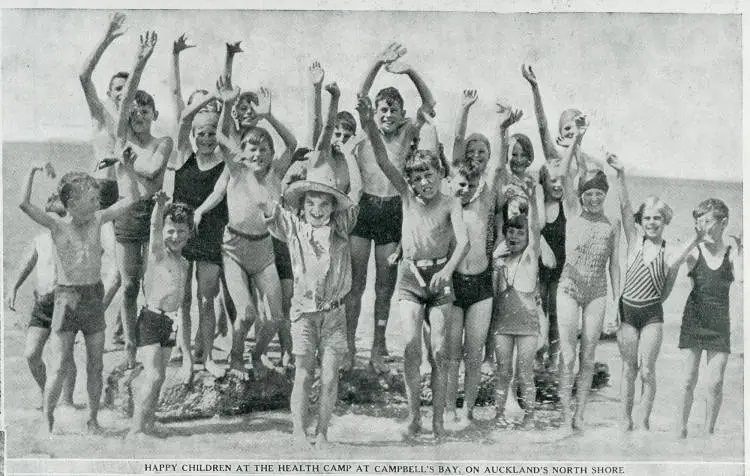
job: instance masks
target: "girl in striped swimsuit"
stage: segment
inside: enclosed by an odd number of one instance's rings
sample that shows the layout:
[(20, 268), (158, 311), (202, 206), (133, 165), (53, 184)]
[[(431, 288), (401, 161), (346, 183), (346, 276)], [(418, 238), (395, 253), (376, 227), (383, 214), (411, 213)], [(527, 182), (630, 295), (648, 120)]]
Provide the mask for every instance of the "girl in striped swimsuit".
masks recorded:
[[(676, 250), (666, 251), (666, 243), (662, 236), (665, 227), (672, 219), (673, 211), (666, 203), (655, 197), (648, 197), (634, 215), (625, 181), (624, 164), (613, 154), (608, 154), (607, 161), (617, 173), (623, 228), (627, 244), (627, 268), (623, 292), (618, 303), (619, 316), (621, 323), (617, 333), (619, 350), (623, 361), (623, 373), (622, 428), (627, 431), (633, 430), (632, 415), (636, 376), (640, 370), (643, 387), (642, 401), (643, 405), (641, 427), (647, 430), (656, 391), (655, 363), (661, 348), (663, 334), (662, 325), (664, 321), (662, 303), (669, 295), (678, 269), (692, 247), (691, 241), (682, 252)], [(636, 224), (641, 226), (643, 234), (639, 240)]]

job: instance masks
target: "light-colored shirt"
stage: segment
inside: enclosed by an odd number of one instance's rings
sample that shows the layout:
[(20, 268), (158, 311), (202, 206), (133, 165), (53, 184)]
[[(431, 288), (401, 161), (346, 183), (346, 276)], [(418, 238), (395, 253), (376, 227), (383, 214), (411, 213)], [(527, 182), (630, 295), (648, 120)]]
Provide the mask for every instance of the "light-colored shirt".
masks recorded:
[(333, 213), (329, 226), (313, 227), (276, 203), (272, 216), (266, 218), (268, 229), (273, 236), (288, 243), (293, 271), (293, 294), (291, 306), (292, 315), (323, 310), (344, 298), (351, 288), (351, 251), (349, 235), (355, 226), (359, 210), (358, 206), (353, 206), (343, 211)]

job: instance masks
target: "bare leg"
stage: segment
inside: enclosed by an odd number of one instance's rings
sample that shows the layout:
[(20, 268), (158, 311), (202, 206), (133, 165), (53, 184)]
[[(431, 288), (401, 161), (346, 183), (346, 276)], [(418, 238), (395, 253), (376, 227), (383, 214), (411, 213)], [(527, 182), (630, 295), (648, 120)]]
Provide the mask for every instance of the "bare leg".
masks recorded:
[[(177, 348), (180, 353), (184, 355), (190, 354), (191, 350), (189, 346), (190, 340), (192, 333), (192, 318), (190, 314), (192, 303), (192, 286), (195, 264), (193, 261), (189, 261), (189, 266), (187, 271), (183, 297), (179, 311), (179, 316), (181, 324), (179, 331), (179, 335), (177, 341)], [(198, 334), (195, 341), (195, 362), (203, 362), (203, 355), (202, 340)], [(182, 333), (186, 333), (188, 337), (187, 342), (189, 347), (183, 348), (183, 340), (181, 337)], [(200, 335), (200, 325), (198, 332)]]
[[(138, 394), (136, 399), (132, 424), (130, 434), (141, 433), (147, 431), (147, 424), (151, 419), (152, 414), (154, 413), (160, 391), (165, 378), (165, 368), (163, 354), (165, 353), (160, 344), (151, 344), (153, 345), (144, 346), (139, 349), (144, 367), (144, 371), (141, 377), (143, 380)], [(167, 352), (172, 349), (166, 348)]]
[(352, 287), (346, 299), (347, 339), (348, 354), (344, 365), (345, 369), (350, 369), (354, 367), (356, 355), (356, 334), (361, 308), (361, 302), (366, 286), (368, 261), (370, 256), (371, 246), (371, 241), (367, 239), (356, 236), (350, 236), (352, 264)]
[(295, 355), (296, 364), (294, 385), (290, 399), (290, 403), (293, 425), (293, 439), (296, 446), (302, 449), (310, 449), (311, 446), (307, 439), (305, 431), (310, 388), (313, 379), (315, 358), (313, 354)]
[(642, 400), (643, 410), (642, 427), (647, 430), (650, 429), (650, 415), (653, 407), (656, 391), (656, 361), (658, 357), (662, 342), (663, 334), (663, 325), (660, 323), (653, 323), (645, 326), (641, 331), (641, 336), (639, 345), (641, 368), (640, 368), (643, 385), (643, 391)]
[(708, 390), (708, 401), (705, 426), (709, 434), (713, 434), (718, 415), (723, 399), (723, 384), (724, 376), (729, 354), (724, 352), (707, 351), (707, 373), (709, 377)]
[(230, 295), (236, 308), (237, 313), (232, 332), (232, 346), (229, 358), (229, 365), (231, 373), (242, 379), (247, 379), (244, 362), (244, 352), (245, 338), (257, 315), (255, 304), (250, 288), (249, 278), (236, 262), (230, 259), (224, 259), (224, 272)]
[(285, 367), (294, 363), (294, 357), (292, 353), (292, 340), (290, 328), (290, 315), (291, 301), (293, 293), (293, 279), (281, 279), (282, 313), (280, 321), (278, 334), (282, 357), (282, 365)]
[(87, 423), (89, 431), (95, 432), (99, 430), (98, 417), (98, 413), (101, 397), (103, 385), (103, 357), (105, 336), (103, 331), (91, 334), (84, 335), (87, 358), (87, 386), (89, 417)]
[(632, 413), (635, 389), (635, 382), (638, 371), (638, 367), (639, 333), (637, 329), (628, 323), (622, 323), (617, 333), (617, 339), (618, 345), (623, 362), (622, 391), (621, 390), (622, 408), (622, 430), (629, 431), (633, 429)]
[(197, 262), (197, 288), (199, 303), (199, 322), (201, 341), (201, 347), (203, 350), (203, 357), (206, 368), (210, 373), (216, 377), (220, 377), (224, 375), (224, 369), (214, 362), (212, 353), (214, 340), (214, 331), (216, 323), (215, 308), (215, 304), (216, 298), (219, 292), (219, 279), (220, 267), (212, 263), (204, 262)]
[(452, 312), (452, 323), (448, 337), (447, 379), (446, 390), (446, 413), (450, 419), (458, 420), (458, 415), (456, 409), (456, 400), (459, 377), (459, 367), (463, 356), (464, 350), (463, 336), (464, 332), (464, 312), (462, 308), (453, 306), (451, 310)]
[(570, 424), (570, 414), (572, 395), (572, 387), (576, 358), (578, 358), (577, 346), (578, 322), (580, 307), (574, 299), (562, 291), (558, 289), (557, 298), (558, 324), (560, 339), (560, 363), (559, 374), (560, 388), (559, 392), (563, 426)]
[(533, 366), (539, 338), (538, 336), (516, 336), (517, 358), (517, 368), (516, 375), (522, 390), (522, 398), (525, 412), (523, 417), (522, 426), (529, 429), (533, 424), (534, 411), (536, 404), (536, 387), (535, 387)]
[(75, 333), (71, 332), (53, 332), (50, 336), (50, 345), (53, 354), (56, 358), (51, 360), (44, 393), (44, 400), (43, 411), (45, 418), (47, 432), (52, 432), (54, 425), (54, 410), (60, 397), (62, 390), (63, 382), (72, 359), (75, 339)]
[(261, 379), (265, 376), (268, 369), (262, 362), (262, 357), (265, 353), (268, 346), (278, 331), (279, 323), (282, 319), (282, 298), (279, 278), (275, 265), (271, 264), (262, 271), (252, 277), (252, 281), (258, 292), (259, 301), (263, 304), (264, 311), (258, 313), (262, 318), (256, 323), (256, 346), (252, 354), (253, 371), (256, 379)]
[(494, 336), (497, 367), (495, 374), (496, 382), (495, 394), (496, 414), (496, 419), (500, 424), (505, 425), (505, 407), (507, 400), (509, 385), (512, 377), (513, 357), (513, 352), (515, 344), (515, 337), (511, 335), (502, 334)]
[(435, 362), (432, 369), (433, 381), (432, 389), (433, 401), (433, 418), (432, 427), (434, 437), (440, 437), (445, 434), (443, 417), (446, 403), (447, 363), (447, 337), (451, 329), (451, 316), (452, 304), (446, 304), (437, 307), (429, 308), (430, 332), (430, 348)]
[(139, 243), (121, 243), (117, 242), (117, 255), (123, 286), (123, 296), (121, 312), (126, 346), (126, 358), (125, 363), (128, 368), (134, 368), (136, 360), (135, 325), (137, 314), (137, 302), (144, 265), (143, 245)]
[(678, 409), (679, 421), (678, 436), (681, 438), (687, 438), (687, 427), (694, 397), (694, 391), (697, 384), (699, 372), (699, 366), (702, 353), (702, 349), (683, 349), (682, 352), (684, 357), (682, 398), (679, 401), (680, 405)]
[(397, 276), (397, 267), (391, 266), (388, 262), (388, 257), (395, 252), (398, 243), (388, 243), (381, 245), (375, 245), (375, 261), (376, 269), (374, 315), (374, 328), (373, 343), (371, 351), (371, 361), (376, 369), (388, 371), (383, 358), (387, 354), (386, 331), (391, 305), (391, 301), (395, 288)]
[(606, 306), (606, 297), (601, 297), (591, 302), (584, 307), (583, 311), (581, 343), (581, 357), (580, 368), (577, 385), (577, 391), (576, 398), (577, 402), (573, 422), (573, 429), (583, 429), (584, 412), (590, 390), (593, 377), (595, 360), (595, 352), (597, 344), (600, 339)]
[(420, 368), (422, 357), (422, 331), (425, 309), (421, 304), (405, 300), (400, 300), (399, 305), (405, 339), (404, 356), (404, 376), (409, 408), (409, 423), (407, 427), (407, 434), (411, 436), (418, 434), (421, 430), (421, 377)]
[(328, 445), (328, 441), (327, 434), (330, 421), (338, 396), (338, 390), (339, 376), (338, 372), (340, 356), (334, 350), (328, 349), (323, 349), (321, 357), (321, 393), (319, 401), (319, 419), (317, 428), (316, 449), (320, 450), (325, 449)]
[(492, 299), (490, 298), (473, 304), (469, 309), (464, 324), (465, 331), (464, 346), (465, 377), (464, 386), (464, 411), (468, 419), (473, 419), (473, 408), (476, 401), (477, 391), (481, 378), (482, 353), (490, 325), (490, 317), (492, 309)]
[(32, 376), (39, 387), (43, 396), (46, 380), (46, 368), (42, 357), (44, 346), (50, 335), (50, 329), (35, 327), (29, 327), (26, 334), (24, 356), (26, 359)]

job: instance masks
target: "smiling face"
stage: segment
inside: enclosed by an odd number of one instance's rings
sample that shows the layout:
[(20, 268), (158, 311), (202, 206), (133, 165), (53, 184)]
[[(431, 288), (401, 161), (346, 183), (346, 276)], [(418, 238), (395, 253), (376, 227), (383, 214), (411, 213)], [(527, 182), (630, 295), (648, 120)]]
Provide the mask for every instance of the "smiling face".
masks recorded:
[(645, 206), (640, 219), (645, 236), (652, 239), (660, 239), (664, 230), (665, 224), (665, 219), (660, 210), (654, 206)]
[(522, 175), (531, 163), (531, 158), (529, 154), (519, 142), (516, 142), (513, 147), (509, 163), (510, 163), (510, 168), (513, 174), (518, 175)]
[(354, 134), (348, 127), (344, 127), (340, 124), (338, 124), (334, 127), (333, 134), (331, 140), (331, 145), (334, 151), (342, 152), (342, 146), (348, 142)]
[(508, 226), (505, 234), (506, 244), (510, 253), (514, 254), (522, 252), (526, 247), (528, 243), (528, 233), (526, 227), (521, 228), (513, 226)]
[(177, 254), (181, 253), (186, 244), (191, 233), (190, 226), (186, 223), (175, 223), (171, 217), (166, 217), (165, 220), (162, 234), (165, 247), (170, 251)]
[(212, 153), (217, 148), (216, 129), (216, 125), (212, 124), (205, 124), (193, 127), (193, 133), (197, 148), (197, 153), (204, 155)]
[(320, 227), (328, 224), (335, 209), (335, 200), (330, 194), (319, 192), (306, 192), (302, 204), (303, 219), (309, 224), (314, 227)]
[(98, 188), (91, 186), (87, 186), (84, 184), (72, 193), (65, 206), (66, 212), (76, 221), (87, 221), (93, 217), (95, 212), (100, 209), (99, 192)]
[(561, 176), (557, 175), (553, 176), (548, 174), (546, 176), (543, 184), (545, 196), (548, 200), (557, 201), (561, 200), (563, 196), (563, 189), (562, 180)]
[(376, 103), (375, 115), (374, 116), (376, 125), (384, 135), (390, 135), (396, 133), (404, 119), (405, 115), (402, 105), (396, 101), (392, 100), (381, 100)]
[(158, 113), (151, 104), (145, 104), (134, 101), (131, 107), (130, 120), (130, 125), (132, 130), (135, 134), (150, 132), (153, 121), (157, 119)]
[(429, 200), (437, 196), (439, 192), (439, 186), (442, 174), (432, 166), (428, 166), (425, 170), (418, 170), (409, 172), (408, 179), (411, 186), (417, 196), (418, 197), (424, 200)]
[(725, 229), (728, 223), (728, 218), (724, 217), (720, 217), (712, 210), (700, 216), (695, 219), (695, 226), (705, 232), (705, 239), (709, 242), (720, 242)]
[(452, 181), (453, 189), (455, 196), (458, 197), (463, 205), (467, 204), (475, 194), (479, 184), (479, 179), (477, 178), (472, 179), (462, 174), (457, 173)]
[(467, 143), (465, 151), (465, 158), (467, 162), (472, 163), (481, 173), (485, 170), (487, 162), (489, 159), (489, 150), (486, 144), (479, 140), (473, 140)]
[(594, 214), (602, 213), (603, 211), (604, 201), (607, 193), (601, 190), (592, 188), (582, 193), (581, 198), (581, 202), (584, 209), (588, 212)]
[(254, 172), (264, 173), (268, 171), (271, 165), (273, 158), (273, 150), (266, 140), (259, 141), (251, 140), (242, 143), (242, 151), (240, 157), (240, 161), (244, 163)]
[(249, 128), (253, 127), (258, 123), (260, 119), (255, 112), (252, 101), (251, 96), (244, 95), (239, 98), (235, 107), (236, 115), (239, 124), (241, 128)]

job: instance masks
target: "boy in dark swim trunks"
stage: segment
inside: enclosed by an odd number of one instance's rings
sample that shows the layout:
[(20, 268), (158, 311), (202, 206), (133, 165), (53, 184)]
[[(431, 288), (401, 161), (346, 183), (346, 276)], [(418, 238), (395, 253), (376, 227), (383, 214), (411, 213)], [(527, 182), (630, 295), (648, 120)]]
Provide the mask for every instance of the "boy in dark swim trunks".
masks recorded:
[[(354, 344), (367, 276), (367, 271), (371, 248), (374, 242), (376, 270), (374, 313), (374, 334), (370, 359), (374, 368), (379, 371), (387, 371), (383, 356), (387, 353), (385, 334), (396, 280), (396, 272), (387, 259), (395, 250), (401, 238), (402, 209), (400, 196), (377, 165), (371, 141), (367, 138), (355, 146), (353, 153), (361, 172), (363, 192), (360, 202), (360, 218), (352, 234), (353, 284), (346, 308), (349, 337), (350, 356), (347, 366), (354, 365)], [(381, 140), (384, 144), (390, 160), (399, 171), (403, 171), (404, 161), (412, 143), (419, 139), (419, 132), (424, 122), (420, 113), (415, 120), (406, 118), (403, 99), (397, 88), (389, 87), (378, 92), (374, 100), (375, 122)], [(412, 67), (396, 61), (407, 52), (399, 43), (393, 43), (377, 57), (367, 74), (359, 91), (361, 97), (367, 97), (375, 78), (382, 67), (392, 74), (406, 74), (415, 85), (422, 101), (421, 110), (432, 114), (435, 102), (427, 86), (419, 74)]]
[[(409, 408), (408, 436), (413, 436), (421, 432), (421, 378), (419, 369), (422, 359), (422, 333), (424, 324), (429, 323), (430, 330), (429, 345), (432, 368), (433, 416), (432, 427), (434, 437), (439, 438), (445, 434), (443, 413), (445, 406), (447, 374), (447, 336), (450, 330), (451, 305), (453, 301), (452, 276), (459, 262), (466, 256), (469, 246), (461, 202), (456, 198), (443, 194), (439, 188), (443, 175), (439, 157), (431, 151), (419, 150), (406, 159), (405, 177), (390, 160), (373, 118), (372, 106), (367, 96), (362, 96), (357, 106), (361, 123), (373, 147), (377, 164), (403, 200), (403, 257), (398, 269), (399, 277), (397, 293), (406, 342), (404, 353), (404, 368)], [(451, 254), (452, 242), (456, 245)]]
[[(54, 245), (49, 231), (44, 231), (34, 238), (29, 254), (22, 262), (18, 275), (8, 299), (9, 310), (16, 311), (15, 304), (17, 293), (19, 289), (36, 267), (36, 279), (34, 293), (34, 304), (27, 330), (24, 354), (33, 377), (43, 394), (46, 381), (46, 369), (42, 356), (44, 347), (50, 336), (52, 319), (54, 307), (54, 295), (56, 268), (54, 253)], [(73, 395), (77, 370), (73, 358), (68, 363), (68, 371), (63, 381), (62, 405), (74, 407)], [(60, 202), (57, 194), (53, 194), (48, 200), (45, 208), (46, 212), (56, 213), (61, 218), (66, 215), (65, 209)]]
[[(144, 264), (144, 253), (149, 237), (149, 225), (153, 204), (151, 197), (161, 189), (167, 162), (173, 149), (173, 140), (169, 137), (155, 138), (151, 132), (152, 122), (159, 117), (153, 98), (148, 93), (137, 89), (146, 64), (152, 53), (157, 40), (156, 32), (147, 32), (142, 35), (133, 70), (128, 78), (118, 120), (116, 132), (119, 141), (124, 141), (126, 148), (135, 160), (134, 167), (136, 181), (135, 187), (139, 196), (146, 197), (140, 200), (123, 216), (115, 222), (115, 234), (117, 242), (117, 257), (123, 284), (122, 313), (126, 346), (125, 364), (129, 369), (135, 365), (136, 351), (134, 326), (137, 312), (137, 301)], [(125, 188), (129, 185), (122, 182), (123, 178), (122, 166), (118, 166), (117, 172), (120, 194), (135, 194)]]
[[(155, 410), (171, 351), (175, 344), (176, 329), (172, 320), (168, 315), (177, 311), (183, 298), (188, 266), (188, 262), (182, 255), (182, 251), (185, 246), (193, 228), (193, 219), (192, 207), (177, 202), (166, 205), (169, 197), (161, 190), (154, 198), (156, 204), (152, 214), (150, 230), (150, 241), (146, 271), (144, 278), (145, 286), (146, 304), (140, 311), (136, 326), (136, 340), (144, 366), (142, 385), (136, 399), (133, 420), (130, 435), (150, 432), (153, 428)], [(181, 375), (183, 383), (189, 383), (192, 376), (192, 367), (186, 358)], [(187, 348), (190, 337), (189, 333), (182, 332), (183, 347)], [(183, 314), (181, 326), (190, 317)]]

